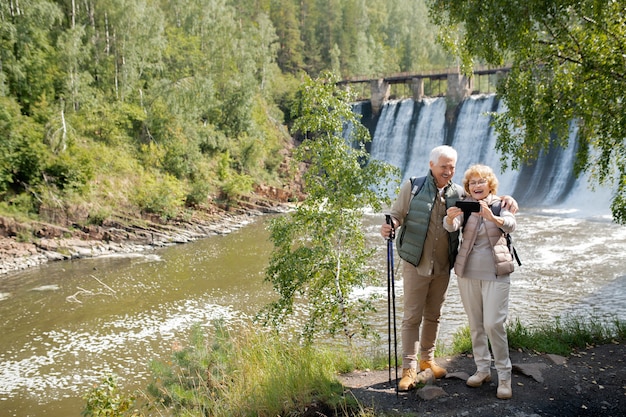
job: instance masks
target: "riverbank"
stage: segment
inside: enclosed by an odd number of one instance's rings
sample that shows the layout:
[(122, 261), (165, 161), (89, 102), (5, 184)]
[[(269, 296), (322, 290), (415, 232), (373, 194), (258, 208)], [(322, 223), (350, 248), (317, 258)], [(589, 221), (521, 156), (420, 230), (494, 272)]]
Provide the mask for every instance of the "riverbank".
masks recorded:
[(423, 388), (414, 391), (395, 394), (395, 382), (389, 384), (389, 371), (360, 371), (339, 375), (339, 379), (346, 390), (345, 395), (355, 397), (363, 407), (374, 409), (376, 416), (411, 416), (426, 415), (446, 417), (497, 417), (504, 416), (527, 417), (599, 416), (614, 417), (621, 416), (626, 408), (626, 345), (616, 342), (608, 344), (596, 345), (577, 350), (567, 357), (516, 350), (510, 352), (513, 369), (513, 398), (506, 400), (496, 399), (497, 373), (492, 369), (493, 381), (478, 388), (470, 388), (464, 383), (475, 370), (475, 364), (471, 355), (462, 354), (436, 360), (448, 369), (448, 376), (439, 380), (431, 381)]
[(37, 266), (50, 262), (95, 257), (120, 253), (142, 252), (160, 247), (187, 243), (212, 236), (228, 234), (248, 224), (256, 217), (267, 214), (284, 213), (292, 208), (292, 204), (279, 200), (260, 200), (253, 202), (247, 202), (236, 207), (213, 207), (209, 210), (195, 210), (187, 219), (180, 218), (165, 222), (157, 218), (148, 216), (136, 217), (112, 217), (103, 221), (101, 225), (91, 225), (82, 227), (68, 226), (42, 222), (21, 222), (9, 217), (0, 217), (0, 276)]

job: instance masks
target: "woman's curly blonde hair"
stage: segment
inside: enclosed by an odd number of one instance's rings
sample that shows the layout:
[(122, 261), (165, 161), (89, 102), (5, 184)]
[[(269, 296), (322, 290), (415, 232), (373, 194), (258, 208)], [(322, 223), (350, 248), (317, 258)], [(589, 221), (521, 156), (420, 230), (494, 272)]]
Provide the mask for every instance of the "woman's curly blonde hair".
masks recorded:
[(488, 184), (490, 192), (495, 195), (497, 192), (499, 182), (495, 174), (492, 169), (488, 166), (480, 164), (476, 164), (471, 166), (465, 171), (463, 181), (463, 185), (465, 190), (468, 194), (470, 193), (469, 186), (469, 182), (471, 177), (477, 176), (486, 180)]

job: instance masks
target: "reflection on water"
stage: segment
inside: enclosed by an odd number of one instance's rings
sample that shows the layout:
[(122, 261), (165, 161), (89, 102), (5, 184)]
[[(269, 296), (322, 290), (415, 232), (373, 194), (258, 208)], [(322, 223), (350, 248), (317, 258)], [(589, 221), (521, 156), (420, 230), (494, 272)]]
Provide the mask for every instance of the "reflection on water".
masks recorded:
[[(209, 324), (218, 317), (234, 324), (253, 315), (273, 297), (271, 289), (263, 280), (263, 272), (271, 252), (265, 218), (259, 218), (253, 223), (231, 234), (145, 253), (51, 264), (0, 278), (0, 313), (2, 317), (0, 349), (0, 416), (58, 416), (79, 415), (83, 405), (82, 396), (107, 373), (119, 375), (123, 388), (145, 388), (150, 377), (149, 360), (167, 358), (175, 341), (186, 341), (189, 330), (196, 323)], [(605, 219), (589, 220), (535, 212), (519, 214), (515, 239), (523, 264), (513, 275), (510, 306), (511, 318), (520, 318), (524, 324), (540, 323), (572, 313), (626, 320), (626, 228), (614, 225)], [(365, 226), (370, 242), (378, 251), (372, 262), (380, 272), (380, 284), (358, 292), (380, 294), (379, 313), (371, 318), (382, 335), (386, 335), (386, 244), (378, 234), (383, 215), (366, 216)], [(454, 276), (444, 308), (440, 339), (449, 342), (455, 330), (466, 323)], [(398, 326), (402, 312), (402, 278), (396, 253), (396, 289)]]

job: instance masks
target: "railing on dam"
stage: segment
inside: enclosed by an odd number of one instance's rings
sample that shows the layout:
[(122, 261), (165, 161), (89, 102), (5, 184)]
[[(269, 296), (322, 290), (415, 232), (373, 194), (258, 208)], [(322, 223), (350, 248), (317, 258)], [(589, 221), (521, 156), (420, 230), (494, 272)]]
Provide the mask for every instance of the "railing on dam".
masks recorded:
[(369, 88), (361, 88), (359, 98), (365, 100), (369, 98), (372, 104), (372, 109), (376, 114), (385, 102), (392, 97), (391, 91), (392, 85), (397, 90), (399, 86), (409, 90), (396, 95), (410, 96), (416, 100), (420, 100), (424, 97), (445, 96), (449, 98), (452, 103), (457, 103), (472, 94), (495, 92), (495, 87), (499, 78), (510, 70), (510, 67), (501, 67), (497, 68), (476, 68), (470, 78), (460, 73), (458, 68), (428, 73), (401, 73), (378, 77), (353, 77), (337, 83), (351, 89), (355, 85), (362, 84), (369, 85)]

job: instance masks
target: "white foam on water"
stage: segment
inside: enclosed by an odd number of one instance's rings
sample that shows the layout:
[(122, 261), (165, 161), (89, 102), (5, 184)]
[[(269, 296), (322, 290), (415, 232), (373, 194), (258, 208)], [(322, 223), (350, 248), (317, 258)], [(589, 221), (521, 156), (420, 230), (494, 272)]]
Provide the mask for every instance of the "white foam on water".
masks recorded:
[(52, 285), (44, 285), (36, 287), (31, 289), (31, 291), (38, 291), (42, 292), (49, 291), (56, 291), (60, 289), (60, 286), (55, 284), (50, 284)]
[[(40, 396), (48, 401), (82, 392), (91, 384), (99, 383), (106, 374), (114, 370), (143, 377), (149, 377), (144, 363), (158, 355), (156, 347), (169, 344), (178, 336), (188, 331), (193, 326), (200, 323), (208, 326), (218, 318), (230, 323), (243, 319), (242, 314), (231, 309), (205, 300), (185, 300), (180, 303), (167, 307), (162, 311), (151, 311), (119, 317), (98, 326), (95, 331), (82, 331), (64, 328), (32, 336), (33, 343), (27, 343), (17, 352), (5, 352), (0, 354), (0, 399), (12, 397), (16, 392), (25, 390), (31, 395)], [(76, 374), (74, 369), (81, 367), (81, 374)], [(138, 364), (137, 357), (146, 359)]]
[(97, 257), (103, 259), (107, 258), (122, 259), (138, 259), (143, 260), (146, 262), (159, 262), (163, 261), (162, 257), (157, 254), (152, 253), (130, 252), (116, 252), (112, 253), (104, 254)]

